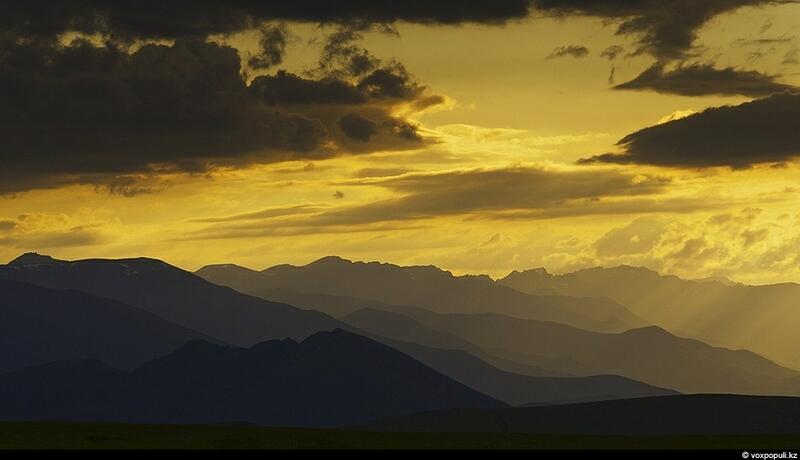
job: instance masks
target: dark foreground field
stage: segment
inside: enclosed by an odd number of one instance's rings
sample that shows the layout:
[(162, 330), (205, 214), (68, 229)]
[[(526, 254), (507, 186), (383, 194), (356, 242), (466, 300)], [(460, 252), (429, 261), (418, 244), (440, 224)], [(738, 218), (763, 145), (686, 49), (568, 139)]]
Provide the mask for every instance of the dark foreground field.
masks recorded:
[(225, 425), (141, 425), (86, 423), (0, 423), (0, 449), (258, 449), (545, 449), (773, 449), (796, 448), (800, 443), (800, 435), (772, 436), (714, 436), (646, 437), (548, 435), (520, 434), (406, 433), (390, 433), (311, 429), (277, 428)]

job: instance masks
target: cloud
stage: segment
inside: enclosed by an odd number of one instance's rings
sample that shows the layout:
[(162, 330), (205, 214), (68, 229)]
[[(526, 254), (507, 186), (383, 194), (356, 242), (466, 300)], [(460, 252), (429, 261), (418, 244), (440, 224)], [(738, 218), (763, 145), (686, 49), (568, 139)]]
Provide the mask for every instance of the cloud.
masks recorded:
[(266, 69), (281, 64), (283, 61), (290, 32), (285, 24), (274, 25), (264, 24), (259, 31), (259, 49), (258, 53), (249, 57), (248, 64), (252, 69)]
[(439, 0), (435, 2), (416, 0), (400, 2), (345, 0), (330, 2), (314, 0), (274, 1), (252, 0), (237, 0), (222, 2), (207, 0), (183, 0), (134, 2), (94, 0), (54, 3), (46, 0), (32, 0), (24, 2), (1, 0), (3, 14), (0, 20), (0, 29), (32, 36), (55, 36), (71, 29), (89, 34), (100, 33), (112, 34), (123, 39), (144, 38), (176, 38), (190, 36), (204, 37), (213, 34), (228, 34), (253, 27), (265, 21), (279, 21), (321, 23), (387, 23), (402, 21), (426, 24), (456, 24), (469, 23), (502, 24), (509, 20), (523, 18), (529, 14), (529, 0), (488, 1), (482, 0), (467, 2), (452, 0)]
[[(247, 222), (206, 228), (197, 233), (202, 237), (227, 238), (249, 237), (267, 233), (274, 234), (271, 228), (279, 226), (284, 234), (306, 234), (312, 229), (318, 233), (327, 233), (336, 228), (353, 228), (387, 223), (398, 224), (446, 216), (476, 216), (482, 218), (541, 219), (558, 216), (611, 212), (640, 212), (657, 206), (652, 202), (639, 202), (625, 209), (615, 209), (615, 205), (639, 198), (657, 195), (669, 186), (669, 181), (661, 178), (626, 174), (607, 169), (587, 170), (562, 170), (539, 166), (511, 166), (504, 168), (461, 170), (432, 173), (408, 173), (392, 177), (355, 179), (339, 182), (339, 186), (368, 186), (386, 189), (397, 197), (357, 205), (334, 208), (296, 218), (267, 219), (259, 220), (247, 215)], [(523, 217), (515, 212), (529, 213)]]
[(587, 47), (580, 45), (569, 45), (556, 48), (547, 56), (547, 59), (551, 59), (563, 57), (572, 57), (578, 59), (584, 58), (589, 55), (589, 50)]
[(789, 50), (785, 53), (781, 62), (782, 65), (795, 65), (800, 64), (800, 51), (796, 48), (794, 48)]
[[(4, 166), (0, 173), (0, 194), (79, 183), (94, 183), (101, 189), (127, 197), (159, 190), (137, 184), (133, 178), (169, 173), (197, 173), (225, 167), (237, 167), (288, 160), (312, 160), (344, 154), (420, 147), (424, 143), (413, 124), (390, 114), (398, 104), (411, 104), (430, 96), (397, 66), (380, 66), (360, 79), (344, 80), (329, 77), (306, 79), (282, 72), (270, 77), (257, 77), (248, 85), (242, 76), (239, 56), (233, 48), (197, 39), (178, 39), (171, 45), (145, 44), (131, 53), (113, 44), (97, 46), (82, 40), (65, 45), (0, 39), (0, 133), (5, 141), (2, 156)], [(352, 137), (353, 132), (340, 129), (340, 117), (351, 113), (376, 127), (369, 136)]]
[(635, 53), (647, 53), (662, 59), (668, 60), (685, 58), (689, 55), (696, 39), (698, 30), (710, 20), (718, 15), (746, 6), (755, 6), (772, 4), (781, 2), (772, 0), (701, 0), (697, 1), (675, 0), (534, 0), (537, 10), (556, 16), (584, 15), (618, 22), (617, 34), (622, 35), (632, 35), (637, 37), (638, 47)]
[(30, 213), (20, 215), (13, 219), (0, 219), (0, 245), (21, 250), (39, 250), (49, 248), (76, 247), (106, 243), (110, 241), (112, 232), (108, 230), (110, 223), (91, 218), (81, 218), (71, 217), (61, 214)]
[(667, 221), (662, 217), (643, 217), (634, 220), (625, 226), (611, 229), (596, 241), (594, 245), (597, 255), (601, 257), (618, 256), (647, 253), (653, 249), (661, 240)]
[(790, 43), (796, 38), (793, 36), (783, 36), (779, 37), (771, 37), (749, 38), (741, 38), (734, 41), (733, 44), (736, 46), (752, 46), (773, 45)]
[(798, 88), (776, 81), (776, 76), (766, 75), (756, 71), (745, 71), (730, 67), (719, 69), (710, 64), (697, 64), (681, 65), (671, 70), (666, 70), (663, 64), (657, 63), (644, 71), (634, 79), (613, 87), (618, 90), (647, 90), (670, 94), (677, 94), (687, 96), (722, 95), (741, 95), (753, 97), (763, 97), (775, 93)]
[(778, 163), (790, 161), (800, 154), (800, 134), (796, 121), (800, 119), (800, 94), (785, 92), (738, 105), (713, 108), (676, 120), (642, 129), (626, 136), (618, 142), (623, 153), (608, 153), (581, 160), (580, 163), (630, 163), (695, 168), (722, 166), (741, 168), (763, 163)]
[(185, 37), (205, 37), (218, 34), (224, 35), (258, 27), (266, 22), (297, 22), (346, 25), (361, 24), (390, 24), (401, 21), (429, 25), (455, 25), (469, 23), (499, 25), (529, 17), (535, 12), (561, 17), (579, 15), (596, 17), (616, 22), (618, 34), (637, 36), (638, 53), (647, 53), (664, 58), (684, 57), (693, 45), (698, 30), (712, 18), (744, 6), (755, 6), (782, 3), (782, 0), (705, 0), (697, 1), (675, 0), (481, 0), (466, 2), (455, 0), (409, 0), (401, 2), (345, 0), (330, 2), (315, 0), (276, 1), (240, 0), (221, 2), (206, 0), (184, 0), (136, 2), (93, 0), (54, 3), (46, 0), (30, 0), (23, 2), (12, 0), (0, 0), (0, 29), (17, 35), (40, 38), (54, 37), (69, 31), (106, 35), (118, 40), (134, 40), (138, 38), (171, 39)]
[(349, 137), (362, 142), (368, 142), (378, 129), (376, 123), (356, 113), (349, 113), (340, 118), (339, 128)]
[(617, 45), (613, 45), (606, 48), (601, 52), (600, 56), (606, 58), (611, 61), (615, 60), (620, 54), (624, 52), (624, 47)]

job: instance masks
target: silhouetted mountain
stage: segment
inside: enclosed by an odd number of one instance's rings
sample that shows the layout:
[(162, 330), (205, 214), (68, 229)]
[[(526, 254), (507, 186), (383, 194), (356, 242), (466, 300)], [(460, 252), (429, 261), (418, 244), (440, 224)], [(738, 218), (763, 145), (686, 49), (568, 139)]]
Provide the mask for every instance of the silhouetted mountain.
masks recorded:
[(370, 308), (366, 308), (339, 318), (346, 323), (356, 327), (360, 330), (367, 331), (383, 337), (444, 349), (462, 350), (480, 354), (483, 350), (470, 342), (450, 333), (438, 331), (427, 327), (411, 317), (396, 313)]
[(383, 431), (440, 432), (494, 432), (556, 434), (665, 436), (670, 435), (772, 435), (800, 433), (800, 398), (723, 395), (682, 395), (527, 408), (505, 409), (457, 409), (423, 413), (389, 419), (359, 427)]
[(325, 313), (338, 318), (362, 309), (371, 308), (386, 311), (391, 311), (391, 305), (373, 300), (360, 299), (355, 297), (302, 292), (293, 290), (279, 289), (268, 289), (255, 291), (251, 294), (263, 299), (290, 304), (299, 308), (315, 310)]
[(643, 268), (621, 266), (613, 268), (592, 268), (562, 275), (552, 275), (541, 269), (513, 272), (498, 282), (521, 291), (533, 294), (545, 293), (572, 296), (607, 297), (626, 306), (638, 316), (651, 323), (660, 325), (681, 335), (692, 337), (717, 345), (749, 349), (791, 367), (800, 369), (800, 344), (795, 340), (796, 332), (800, 327), (800, 311), (797, 307), (800, 296), (800, 284), (789, 283), (759, 286), (750, 286), (732, 283), (727, 280), (686, 280), (673, 276), (662, 276), (653, 271)]
[(455, 335), (476, 345), (490, 354), (548, 369), (553, 369), (575, 375), (613, 374), (686, 393), (724, 393), (800, 395), (800, 382), (796, 380), (800, 373), (777, 365), (749, 351), (715, 348), (696, 340), (677, 337), (658, 327), (649, 327), (618, 333), (601, 333), (583, 330), (557, 323), (518, 319), (496, 314), (469, 315), (463, 314), (439, 314), (411, 308), (403, 312), (428, 328)]
[(0, 279), (11, 279), (54, 289), (72, 289), (119, 301), (150, 312), (162, 318), (234, 345), (247, 346), (269, 339), (288, 337), (302, 339), (320, 330), (330, 330), (341, 325), (338, 321), (322, 313), (297, 309), (289, 305), (271, 302), (237, 292), (229, 288), (215, 285), (199, 277), (158, 260), (143, 258), (114, 260), (94, 259), (75, 261), (54, 261), (44, 264), (42, 256), (25, 255), (6, 265), (0, 265)]
[(9, 280), (0, 280), (0, 350), (0, 373), (35, 365), (61, 360), (95, 358), (122, 369), (130, 369), (174, 351), (190, 340), (197, 339), (215, 340), (207, 336), (172, 323), (143, 310), (115, 301), (76, 291), (49, 289)]
[(607, 299), (599, 299), (529, 295), (498, 284), (487, 276), (457, 276), (432, 266), (403, 267), (375, 262), (353, 262), (333, 256), (323, 258), (304, 266), (280, 265), (258, 272), (231, 265), (212, 265), (198, 270), (197, 274), (214, 283), (227, 286), (253, 295), (268, 296), (267, 290), (282, 289), (309, 293), (351, 297), (396, 305), (405, 305), (424, 308), (443, 313), (455, 312), (474, 313), (497, 312), (517, 317), (553, 321), (599, 331), (620, 331), (645, 324), (619, 304)]
[(514, 406), (556, 404), (584, 401), (592, 401), (678, 394), (674, 391), (655, 387), (622, 377), (609, 375), (582, 377), (535, 377), (504, 371), (465, 351), (435, 348), (403, 341), (374, 337), (376, 339), (406, 354), (440, 372), (474, 389)]
[(248, 349), (223, 347), (204, 341), (192, 341), (169, 356), (152, 361), (130, 373), (114, 370), (94, 361), (63, 362), (28, 369), (0, 376), (0, 420), (102, 420), (163, 423), (244, 422), (285, 426), (334, 426), (358, 423), (390, 416), (455, 407), (507, 407), (503, 403), (464, 386), (400, 352), (372, 340), (339, 329), (312, 335), (300, 343), (288, 339), (263, 342)]

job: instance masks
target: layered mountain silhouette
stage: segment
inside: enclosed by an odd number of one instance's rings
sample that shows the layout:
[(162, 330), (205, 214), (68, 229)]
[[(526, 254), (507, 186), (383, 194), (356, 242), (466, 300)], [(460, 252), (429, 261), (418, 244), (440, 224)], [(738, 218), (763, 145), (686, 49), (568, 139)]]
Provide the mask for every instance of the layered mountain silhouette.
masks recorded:
[(485, 394), (514, 406), (561, 404), (574, 402), (646, 397), (679, 394), (674, 391), (656, 387), (623, 377), (612, 375), (599, 375), (584, 377), (535, 377), (502, 370), (466, 351), (435, 348), (413, 343), (372, 336), (377, 340), (407, 354), (415, 359), (460, 382)]
[(209, 337), (165, 320), (143, 310), (115, 301), (72, 290), (55, 290), (9, 280), (0, 280), (0, 350), (0, 373), (53, 361), (90, 358), (96, 358), (120, 369), (131, 369), (151, 360), (165, 355), (184, 345), (188, 341), (197, 339), (216, 340)]
[(36, 254), (26, 254), (0, 267), (0, 279), (14, 280), (54, 289), (73, 289), (125, 303), (149, 312), (164, 319), (233, 345), (248, 346), (265, 340), (288, 337), (302, 339), (316, 332), (341, 327), (340, 322), (320, 312), (303, 310), (284, 304), (269, 301), (240, 293), (229, 288), (216, 285), (190, 273), (155, 259), (142, 258), (113, 260), (95, 259), (72, 261), (61, 261)]
[(796, 332), (800, 327), (800, 312), (797, 307), (800, 296), (800, 285), (793, 283), (753, 286), (738, 284), (722, 279), (686, 280), (673, 276), (664, 276), (644, 268), (625, 266), (612, 268), (592, 268), (562, 275), (553, 275), (542, 269), (514, 272), (502, 279), (499, 283), (530, 294), (539, 294), (594, 297), (607, 297), (627, 307), (641, 318), (682, 335), (696, 338), (717, 345), (749, 349), (788, 366), (800, 369), (800, 346), (795, 338)]
[[(599, 333), (557, 323), (520, 319), (492, 313), (475, 315), (459, 314), (440, 314), (415, 308), (394, 311), (409, 317), (428, 328), (461, 338), (479, 347), (487, 353), (523, 363), (576, 375), (615, 374), (660, 387), (669, 388), (685, 393), (722, 393), (800, 395), (800, 373), (780, 366), (752, 352), (712, 347), (699, 341), (677, 337), (656, 326), (630, 330), (622, 333)], [(384, 315), (368, 310), (346, 316), (342, 319), (372, 332), (400, 338), (395, 325), (395, 315)]]
[(457, 409), (401, 416), (358, 427), (384, 431), (439, 432), (485, 432), (600, 435), (641, 435), (654, 436), (687, 435), (766, 435), (797, 434), (800, 430), (800, 398), (781, 397), (722, 395), (685, 395), (596, 402), (544, 407), (490, 410)]
[(290, 339), (267, 341), (248, 348), (223, 347), (201, 340), (192, 341), (168, 356), (150, 362), (131, 372), (116, 370), (96, 360), (64, 361), (31, 368), (0, 376), (0, 420), (102, 420), (155, 423), (197, 423), (242, 422), (283, 426), (336, 426), (361, 423), (380, 418), (448, 408), (507, 408), (504, 403), (469, 388), (390, 347), (346, 331), (337, 330), (317, 333), (299, 343)]
[(375, 262), (353, 262), (331, 255), (304, 266), (280, 265), (258, 272), (230, 264), (206, 266), (195, 273), (212, 282), (267, 299), (275, 289), (349, 297), (397, 305), (419, 307), (443, 313), (473, 313), (496, 312), (518, 317), (559, 322), (597, 331), (621, 331), (646, 324), (622, 306), (608, 299), (526, 294), (496, 283), (487, 276), (455, 276), (451, 273), (432, 266), (417, 266), (405, 267)]

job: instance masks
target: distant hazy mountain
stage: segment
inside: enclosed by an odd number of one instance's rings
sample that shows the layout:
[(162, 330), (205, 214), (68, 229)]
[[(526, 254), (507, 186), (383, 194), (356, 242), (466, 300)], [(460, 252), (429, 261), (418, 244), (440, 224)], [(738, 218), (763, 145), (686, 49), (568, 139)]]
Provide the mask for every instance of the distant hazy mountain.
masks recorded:
[(620, 331), (644, 325), (642, 321), (622, 306), (610, 300), (553, 296), (528, 295), (496, 283), (487, 276), (457, 276), (432, 266), (403, 267), (375, 262), (353, 262), (336, 257), (326, 257), (304, 266), (279, 265), (259, 272), (232, 265), (212, 265), (200, 269), (196, 274), (214, 283), (231, 287), (240, 291), (259, 296), (270, 295), (265, 291), (278, 289), (356, 298), (391, 304), (419, 307), (443, 313), (456, 312), (474, 313), (497, 312), (517, 317), (553, 321), (599, 331)]
[[(426, 327), (457, 336), (480, 347), (487, 353), (520, 362), (577, 375), (613, 374), (619, 375), (660, 387), (669, 388), (685, 393), (726, 393), (800, 395), (800, 373), (780, 366), (749, 351), (715, 348), (696, 340), (677, 337), (658, 327), (649, 327), (618, 333), (601, 333), (588, 331), (557, 323), (513, 318), (497, 314), (468, 315), (464, 314), (439, 314), (411, 308), (401, 313), (413, 318)], [(364, 321), (360, 324), (365, 328), (368, 323)], [(375, 320), (370, 327), (374, 329)]]
[(503, 403), (469, 388), (409, 357), (378, 342), (341, 330), (314, 334), (300, 343), (288, 339), (263, 342), (248, 349), (223, 347), (203, 341), (192, 341), (171, 355), (151, 362), (130, 373), (115, 370), (95, 361), (60, 362), (0, 376), (0, 420), (107, 420), (162, 423), (246, 422), (282, 426), (334, 426), (361, 423), (384, 417), (449, 408), (507, 408)]
[(788, 366), (800, 369), (800, 343), (795, 339), (800, 326), (800, 284), (789, 283), (759, 286), (747, 286), (724, 280), (686, 280), (673, 276), (662, 276), (648, 269), (625, 266), (612, 268), (593, 268), (562, 275), (552, 275), (541, 269), (513, 272), (498, 282), (526, 293), (610, 298), (626, 306), (641, 318), (680, 334), (697, 338), (718, 345), (749, 349)]
[(215, 285), (199, 277), (158, 260), (143, 258), (114, 260), (94, 259), (74, 261), (58, 261), (41, 255), (27, 254), (5, 265), (0, 265), (0, 279), (11, 279), (54, 289), (72, 289), (115, 300), (143, 309), (167, 320), (234, 345), (247, 346), (269, 339), (288, 337), (302, 339), (318, 331), (340, 327), (342, 323), (322, 313), (303, 310), (284, 304), (272, 302), (240, 293), (229, 288)]
[(530, 408), (504, 409), (456, 409), (403, 416), (377, 422), (362, 427), (384, 431), (441, 432), (488, 432), (605, 435), (642, 435), (655, 436), (678, 435), (767, 435), (796, 434), (800, 432), (800, 398), (723, 395), (685, 395), (632, 399)]
[(214, 340), (207, 336), (172, 323), (143, 310), (115, 301), (76, 291), (46, 289), (41, 287), (9, 280), (0, 280), (0, 350), (0, 373), (21, 368), (55, 361), (72, 359), (95, 358), (122, 369), (130, 369), (172, 352), (190, 340), (201, 339)]
[(569, 402), (592, 401), (678, 394), (674, 391), (655, 387), (620, 376), (606, 375), (583, 377), (535, 377), (504, 371), (466, 351), (435, 348), (408, 342), (376, 337), (376, 339), (406, 354), (440, 372), (478, 391), (515, 406), (528, 405), (560, 404)]

